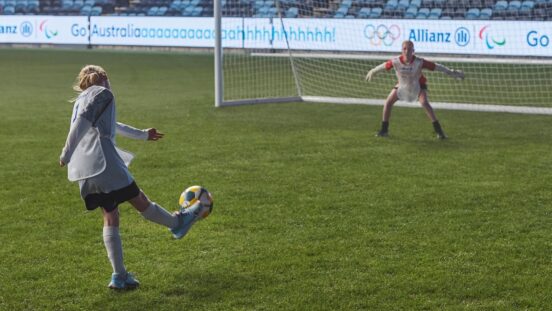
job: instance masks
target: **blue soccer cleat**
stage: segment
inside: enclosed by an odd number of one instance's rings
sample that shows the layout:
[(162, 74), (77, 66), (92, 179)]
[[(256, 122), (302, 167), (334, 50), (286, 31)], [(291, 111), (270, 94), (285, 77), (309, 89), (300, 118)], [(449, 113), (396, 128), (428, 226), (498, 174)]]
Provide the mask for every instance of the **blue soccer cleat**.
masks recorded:
[(203, 205), (199, 202), (195, 203), (188, 208), (184, 209), (177, 213), (179, 223), (177, 227), (168, 230), (172, 232), (174, 239), (180, 239), (184, 237), (190, 229), (195, 222), (200, 218), (199, 216), (204, 209)]
[(133, 274), (127, 271), (126, 275), (122, 275), (117, 273), (113, 273), (112, 276), (111, 281), (108, 286), (109, 288), (118, 290), (133, 289), (137, 288), (140, 284), (138, 280), (136, 279), (135, 278)]

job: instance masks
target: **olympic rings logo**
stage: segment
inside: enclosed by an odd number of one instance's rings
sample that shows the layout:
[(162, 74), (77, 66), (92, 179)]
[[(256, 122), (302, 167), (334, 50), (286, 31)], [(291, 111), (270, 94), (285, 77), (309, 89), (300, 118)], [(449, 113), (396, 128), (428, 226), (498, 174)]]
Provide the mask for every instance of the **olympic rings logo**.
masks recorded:
[(398, 25), (394, 24), (389, 27), (383, 24), (376, 26), (372, 24), (368, 24), (364, 29), (364, 34), (365, 38), (369, 39), (372, 45), (379, 46), (381, 45), (390, 46), (395, 42), (395, 40), (399, 39), (401, 35), (401, 31)]

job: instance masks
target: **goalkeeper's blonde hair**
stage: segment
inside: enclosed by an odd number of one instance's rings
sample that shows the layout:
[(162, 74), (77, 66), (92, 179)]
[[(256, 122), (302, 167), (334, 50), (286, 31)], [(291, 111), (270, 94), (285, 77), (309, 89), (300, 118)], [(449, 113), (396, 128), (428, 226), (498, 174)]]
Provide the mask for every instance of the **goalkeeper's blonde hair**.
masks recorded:
[(104, 86), (108, 80), (107, 74), (105, 70), (101, 67), (96, 65), (87, 65), (82, 68), (77, 77), (74, 86), (73, 84), (73, 89), (78, 92), (81, 92), (94, 85)]

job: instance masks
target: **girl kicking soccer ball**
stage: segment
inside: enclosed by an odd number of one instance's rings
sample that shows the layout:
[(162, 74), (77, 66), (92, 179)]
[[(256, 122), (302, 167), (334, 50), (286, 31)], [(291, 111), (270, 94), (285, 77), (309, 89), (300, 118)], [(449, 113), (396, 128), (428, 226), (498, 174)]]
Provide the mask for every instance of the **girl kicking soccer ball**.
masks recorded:
[(88, 211), (101, 207), (103, 215), (103, 238), (108, 257), (114, 270), (108, 287), (114, 289), (128, 289), (137, 287), (139, 283), (132, 274), (127, 271), (123, 261), (123, 252), (119, 229), (119, 216), (118, 205), (128, 201), (146, 220), (168, 227), (176, 239), (182, 238), (199, 218), (204, 206), (199, 202), (184, 210), (171, 214), (158, 204), (149, 200), (137, 185), (128, 169), (128, 165), (132, 159), (133, 155), (116, 147), (115, 133), (133, 139), (157, 141), (164, 136), (154, 128), (140, 130), (116, 121), (116, 112), (115, 101), (106, 72), (102, 67), (87, 64), (79, 73), (74, 88), (79, 94), (74, 104), (70, 128), (59, 162), (61, 167), (68, 165), (68, 180), (78, 182), (81, 196)]
[(436, 70), (458, 79), (464, 79), (464, 73), (459, 70), (452, 70), (440, 64), (434, 63), (418, 57), (414, 56), (414, 46), (413, 42), (407, 40), (402, 43), (402, 54), (370, 70), (366, 76), (366, 80), (370, 81), (376, 73), (394, 68), (398, 79), (398, 83), (393, 89), (387, 98), (383, 110), (383, 118), (380, 131), (376, 135), (380, 137), (387, 137), (392, 107), (398, 99), (409, 102), (418, 100), (426, 112), (427, 116), (431, 119), (435, 131), (439, 139), (445, 139), (446, 135), (442, 129), (429, 102), (427, 92), (427, 81), (422, 72), (423, 69)]

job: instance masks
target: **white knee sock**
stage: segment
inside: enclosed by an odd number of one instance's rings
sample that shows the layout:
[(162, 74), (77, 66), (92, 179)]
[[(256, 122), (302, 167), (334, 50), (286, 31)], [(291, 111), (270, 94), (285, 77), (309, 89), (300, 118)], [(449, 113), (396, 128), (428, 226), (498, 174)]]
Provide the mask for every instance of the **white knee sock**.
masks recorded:
[(103, 226), (103, 238), (105, 246), (107, 251), (108, 257), (111, 263), (114, 273), (122, 274), (126, 274), (126, 269), (123, 262), (123, 253), (122, 244), (119, 232), (119, 227)]
[(145, 211), (141, 213), (144, 218), (148, 220), (158, 224), (163, 225), (169, 228), (175, 228), (178, 224), (178, 217), (170, 213), (162, 207), (152, 201)]

